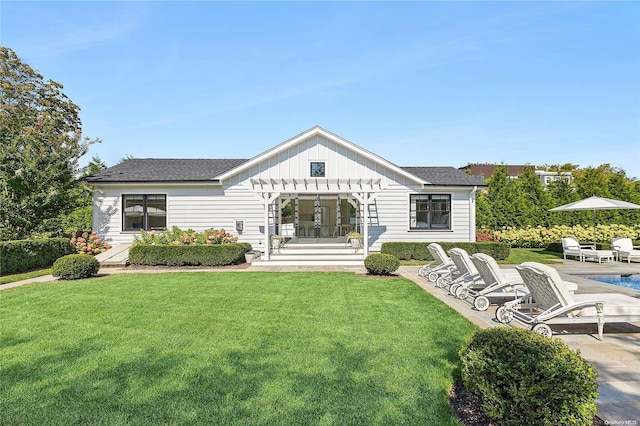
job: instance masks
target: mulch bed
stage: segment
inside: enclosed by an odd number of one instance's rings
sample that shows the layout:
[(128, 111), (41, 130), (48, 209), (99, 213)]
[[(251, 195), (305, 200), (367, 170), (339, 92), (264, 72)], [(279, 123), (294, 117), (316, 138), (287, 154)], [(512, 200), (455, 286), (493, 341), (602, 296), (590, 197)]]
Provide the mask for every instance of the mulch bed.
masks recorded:
[(157, 271), (166, 270), (183, 271), (198, 270), (231, 270), (246, 269), (252, 266), (248, 263), (243, 263), (235, 265), (215, 266), (174, 266), (158, 265), (154, 266), (136, 265), (128, 265), (124, 268), (127, 270), (159, 270)]
[[(454, 384), (450, 390), (449, 395), (450, 404), (461, 422), (466, 426), (499, 426), (499, 424), (491, 421), (481, 410), (479, 402), (465, 391), (462, 385), (458, 384)], [(596, 416), (594, 419), (592, 426), (605, 426), (606, 423), (603, 420)]]

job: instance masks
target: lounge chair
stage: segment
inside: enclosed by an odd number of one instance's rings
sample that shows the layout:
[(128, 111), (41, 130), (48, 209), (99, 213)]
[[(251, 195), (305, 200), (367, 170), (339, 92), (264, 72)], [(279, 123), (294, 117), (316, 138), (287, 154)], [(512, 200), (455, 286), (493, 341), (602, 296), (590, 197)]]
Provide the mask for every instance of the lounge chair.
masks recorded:
[(496, 318), (503, 323), (509, 323), (513, 319), (530, 326), (532, 330), (544, 335), (551, 337), (552, 330), (549, 324), (565, 324), (588, 323), (597, 324), (599, 338), (601, 341), (605, 322), (635, 322), (640, 321), (640, 299), (616, 293), (580, 294), (571, 294), (557, 271), (552, 267), (535, 262), (526, 262), (516, 267), (533, 298), (534, 304), (529, 306), (531, 310), (526, 314), (519, 305), (523, 298), (503, 304), (496, 312)]
[[(474, 307), (479, 310), (483, 310), (487, 309), (490, 302), (487, 297), (503, 299), (508, 298), (514, 299), (525, 296), (529, 292), (517, 270), (502, 270), (494, 258), (484, 253), (476, 253), (470, 257), (487, 286), (487, 287), (479, 292), (474, 301)], [(568, 291), (573, 294), (578, 289), (578, 285), (572, 282), (565, 281)]]
[(633, 246), (632, 238), (623, 238), (617, 237), (611, 239), (611, 244), (612, 248), (617, 254), (619, 260), (622, 261), (624, 256), (627, 258), (627, 262), (630, 263), (632, 258), (640, 259), (640, 246)]
[(584, 261), (584, 250), (596, 250), (596, 246), (592, 245), (581, 245), (575, 238), (571, 237), (563, 237), (562, 240), (563, 253), (563, 257), (566, 261), (568, 255), (569, 256), (577, 257), (580, 261)]
[(524, 285), (521, 277), (518, 272), (514, 270), (507, 276), (503, 270), (499, 266), (494, 258), (484, 253), (477, 253), (471, 256), (471, 260), (477, 269), (486, 286), (475, 294), (471, 293), (474, 297), (473, 304), (477, 310), (482, 311), (487, 310), (490, 304), (489, 298), (504, 300), (506, 298), (514, 299), (525, 296), (529, 291)]
[(425, 277), (432, 282), (436, 282), (439, 277), (443, 277), (445, 276), (452, 277), (457, 275), (457, 270), (453, 262), (446, 254), (443, 248), (438, 243), (432, 243), (427, 247), (435, 262), (422, 266), (418, 271), (418, 275)]
[(476, 290), (487, 287), (468, 254), (465, 250), (458, 248), (453, 248), (448, 252), (460, 274), (458, 278), (450, 282), (446, 282), (442, 287), (449, 286), (449, 292), (457, 298), (464, 299), (470, 295), (474, 297), (477, 295)]

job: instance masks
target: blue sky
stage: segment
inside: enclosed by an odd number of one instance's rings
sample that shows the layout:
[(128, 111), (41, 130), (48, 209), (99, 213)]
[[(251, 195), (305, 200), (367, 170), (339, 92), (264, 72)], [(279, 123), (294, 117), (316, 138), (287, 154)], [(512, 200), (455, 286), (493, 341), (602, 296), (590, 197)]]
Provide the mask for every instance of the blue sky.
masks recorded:
[(317, 124), (401, 166), (463, 166), (470, 162), (600, 165), (607, 162), (640, 179), (640, 2), (63, 2), (4, 1), (0, 2), (0, 44), (9, 47), (41, 74), (64, 85), (64, 92), (81, 107), (84, 135), (104, 141), (92, 146), (85, 163), (95, 154), (113, 166), (124, 156), (194, 158), (250, 158)]

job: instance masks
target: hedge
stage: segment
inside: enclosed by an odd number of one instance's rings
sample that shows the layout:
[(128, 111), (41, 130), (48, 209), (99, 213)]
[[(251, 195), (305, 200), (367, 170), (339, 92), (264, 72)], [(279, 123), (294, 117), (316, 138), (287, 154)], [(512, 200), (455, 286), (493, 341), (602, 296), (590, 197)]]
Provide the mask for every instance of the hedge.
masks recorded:
[[(427, 248), (430, 242), (387, 242), (382, 244), (381, 249), (381, 253), (394, 255), (401, 260), (418, 260), (431, 261), (433, 258)], [(481, 253), (485, 253), (493, 257), (498, 260), (504, 260), (510, 255), (510, 248), (509, 244), (492, 242), (439, 242), (445, 251), (449, 250), (456, 247), (466, 250), (469, 254)]]
[(74, 248), (70, 245), (69, 239), (63, 238), (49, 238), (43, 239), (19, 240), (0, 242), (0, 274), (13, 274), (34, 269), (50, 267), (58, 258), (75, 252)]
[(131, 247), (129, 251), (129, 263), (133, 265), (138, 265), (153, 266), (157, 265), (174, 266), (219, 266), (244, 263), (245, 261), (244, 254), (252, 249), (251, 245), (247, 243), (234, 243), (230, 244), (210, 245), (136, 245)]

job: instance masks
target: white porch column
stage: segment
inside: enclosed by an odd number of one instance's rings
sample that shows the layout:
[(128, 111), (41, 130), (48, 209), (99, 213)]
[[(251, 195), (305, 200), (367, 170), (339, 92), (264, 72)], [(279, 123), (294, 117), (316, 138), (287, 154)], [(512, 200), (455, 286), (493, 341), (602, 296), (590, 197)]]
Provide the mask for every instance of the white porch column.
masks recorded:
[(270, 260), (270, 252), (271, 248), (269, 230), (269, 194), (267, 193), (262, 194), (264, 203), (264, 235), (265, 239), (264, 256), (265, 260)]
[(265, 244), (265, 260), (270, 260), (271, 245), (270, 241), (269, 226), (269, 207), (280, 195), (280, 193), (272, 193), (266, 192), (261, 194), (263, 198), (264, 202), (264, 226)]
[(369, 219), (370, 221), (368, 204), (369, 202), (369, 193), (364, 192), (362, 193), (352, 193), (352, 197), (356, 198), (361, 205), (363, 209), (363, 255), (364, 257), (368, 256), (369, 250), (369, 242), (368, 238), (369, 230)]
[(369, 251), (369, 224), (370, 220), (369, 207), (369, 193), (364, 192), (363, 196), (364, 204), (364, 226), (363, 230), (364, 248), (364, 255), (365, 259), (368, 255)]

